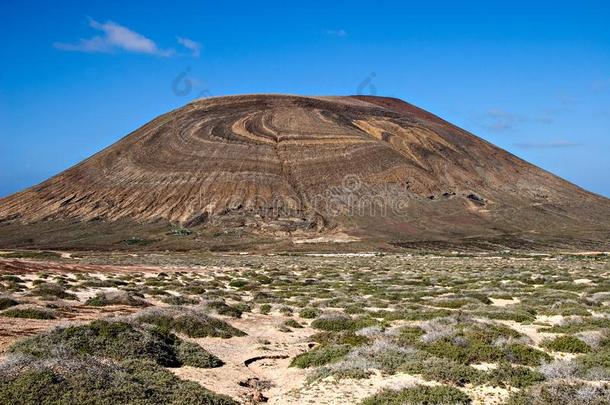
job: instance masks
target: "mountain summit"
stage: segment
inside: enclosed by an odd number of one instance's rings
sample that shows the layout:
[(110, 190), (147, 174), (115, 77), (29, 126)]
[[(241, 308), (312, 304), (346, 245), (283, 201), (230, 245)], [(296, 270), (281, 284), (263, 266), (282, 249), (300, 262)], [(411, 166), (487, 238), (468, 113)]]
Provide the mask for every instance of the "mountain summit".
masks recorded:
[(606, 247), (610, 238), (610, 200), (588, 192), (525, 161), (421, 109), (397, 99), (367, 96), (335, 97), (306, 97), (282, 95), (247, 95), (201, 99), (159, 117), (104, 150), (43, 183), (0, 200), (0, 247), (112, 248), (137, 245), (183, 249), (224, 246), (241, 250), (258, 243), (277, 248), (347, 242), (340, 246), (379, 247), (443, 244), (506, 247), (536, 245), (590, 248)]

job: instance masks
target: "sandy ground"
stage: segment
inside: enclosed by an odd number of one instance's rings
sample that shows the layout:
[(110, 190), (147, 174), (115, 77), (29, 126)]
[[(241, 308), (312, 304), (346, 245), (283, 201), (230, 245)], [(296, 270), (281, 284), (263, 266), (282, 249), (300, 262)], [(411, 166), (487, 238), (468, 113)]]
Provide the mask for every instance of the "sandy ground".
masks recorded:
[(182, 378), (197, 381), (207, 388), (244, 400), (250, 399), (255, 393), (257, 385), (269, 387), (269, 389), (260, 390), (264, 396), (277, 403), (286, 403), (283, 399), (289, 392), (303, 385), (306, 375), (306, 370), (288, 367), (292, 357), (309, 350), (312, 345), (307, 338), (315, 332), (309, 328), (296, 328), (289, 332), (283, 332), (278, 329), (287, 318), (278, 314), (265, 315), (246, 313), (239, 319), (227, 319), (232, 325), (247, 333), (247, 336), (226, 339), (212, 338), (191, 339), (222, 359), (226, 363), (224, 367), (213, 369), (199, 369), (188, 367), (172, 370)]
[(489, 298), (492, 302), (493, 307), (494, 306), (501, 307), (506, 307), (506, 306), (520, 303), (520, 300), (516, 298), (508, 299), (493, 298)]
[(360, 238), (355, 237), (348, 235), (344, 233), (336, 233), (331, 235), (312, 238), (295, 238), (291, 241), (296, 244), (319, 243), (346, 243), (355, 242), (360, 240)]
[[(209, 369), (185, 367), (170, 370), (181, 378), (195, 381), (215, 392), (226, 394), (243, 403), (264, 400), (271, 404), (353, 404), (385, 388), (397, 389), (417, 384), (436, 385), (415, 375), (404, 374), (386, 375), (376, 372), (369, 379), (345, 379), (338, 381), (330, 377), (314, 383), (307, 383), (308, 370), (289, 367), (291, 359), (316, 345), (308, 338), (317, 331), (307, 326), (308, 321), (298, 318), (305, 328), (293, 328), (288, 332), (279, 330), (288, 317), (274, 311), (267, 315), (245, 312), (240, 319), (220, 317), (235, 327), (246, 332), (247, 336), (224, 339), (218, 338), (186, 339), (197, 343), (224, 361), (224, 367)], [(116, 305), (98, 308), (82, 305), (86, 299), (102, 291), (112, 291), (117, 289), (105, 287), (75, 291), (80, 302), (59, 301), (60, 319), (48, 320), (20, 319), (0, 316), (0, 359), (8, 347), (17, 339), (62, 325), (77, 324), (112, 315), (124, 315), (140, 310), (132, 307)], [(213, 272), (217, 268), (163, 268), (151, 266), (125, 266), (80, 264), (68, 255), (61, 254), (62, 258), (68, 260), (59, 262), (46, 262), (16, 259), (0, 259), (0, 274), (19, 274), (29, 288), (40, 272), (70, 274), (84, 272), (103, 281), (110, 274), (139, 273), (145, 277), (154, 277), (161, 271), (165, 272), (180, 271)], [(558, 335), (537, 331), (543, 325), (557, 325), (564, 319), (561, 315), (547, 316), (538, 315), (532, 324), (523, 324), (512, 321), (497, 321), (529, 337), (536, 346), (544, 340)], [(460, 388), (472, 398), (475, 404), (501, 404), (512, 391), (496, 387), (480, 386), (474, 387), (468, 385)], [(519, 298), (507, 299), (490, 298), (494, 307), (505, 307), (520, 303)], [(490, 370), (497, 366), (492, 363), (480, 363), (472, 366), (480, 370)], [(417, 324), (419, 321), (397, 321), (392, 327), (397, 327), (404, 324)], [(147, 298), (153, 305), (166, 305), (154, 299)], [(584, 278), (573, 281), (578, 284), (592, 282)], [(351, 254), (368, 258), (373, 253)], [(557, 358), (571, 358), (566, 354), (562, 355), (556, 354)], [(344, 257), (350, 254), (328, 255), (334, 257)], [(36, 303), (37, 298), (26, 298), (31, 303)]]

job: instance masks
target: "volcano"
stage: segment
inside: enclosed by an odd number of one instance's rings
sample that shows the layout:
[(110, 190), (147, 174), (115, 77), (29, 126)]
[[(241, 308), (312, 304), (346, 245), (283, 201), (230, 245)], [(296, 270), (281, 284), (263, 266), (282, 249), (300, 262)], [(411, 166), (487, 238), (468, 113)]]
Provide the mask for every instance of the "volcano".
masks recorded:
[(0, 200), (0, 247), (45, 248), (249, 249), (253, 248), (282, 249), (330, 246), (335, 250), (372, 248), (387, 249), (420, 246), (470, 246), (496, 248), (551, 247), (572, 247), (607, 250), (610, 238), (610, 200), (584, 190), (525, 161), (421, 109), (397, 99), (371, 96), (307, 97), (280, 95), (247, 95), (200, 99), (155, 119), (94, 156), (40, 184)]

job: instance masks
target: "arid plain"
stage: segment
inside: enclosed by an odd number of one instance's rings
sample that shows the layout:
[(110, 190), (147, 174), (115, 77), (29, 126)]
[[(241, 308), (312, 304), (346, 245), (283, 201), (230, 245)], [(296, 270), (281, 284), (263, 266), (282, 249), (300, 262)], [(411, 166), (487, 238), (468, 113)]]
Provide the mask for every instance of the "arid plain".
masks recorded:
[[(37, 387), (45, 377), (59, 379), (67, 399), (142, 401), (153, 392), (155, 401), (179, 403), (371, 403), (536, 403), (608, 403), (610, 392), (606, 382), (610, 379), (610, 314), (609, 257), (605, 253), (504, 254), (443, 254), (424, 252), (393, 254), (254, 254), (120, 253), (5, 251), (0, 254), (1, 321), (0, 342), (3, 403), (7, 403), (11, 390)], [(196, 390), (185, 381), (198, 383)]]

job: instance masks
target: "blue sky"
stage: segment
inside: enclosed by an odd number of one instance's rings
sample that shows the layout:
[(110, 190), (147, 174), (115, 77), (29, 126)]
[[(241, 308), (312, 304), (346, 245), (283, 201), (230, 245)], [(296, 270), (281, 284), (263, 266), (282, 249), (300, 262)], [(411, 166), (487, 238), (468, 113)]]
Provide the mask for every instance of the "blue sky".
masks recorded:
[(3, 0), (0, 6), (1, 59), (0, 84), (0, 197), (40, 182), (102, 149), (160, 114), (200, 96), (251, 93), (287, 93), (309, 95), (346, 95), (360, 93), (394, 96), (420, 106), (529, 161), (594, 192), (610, 197), (610, 5), (606, 2), (529, 1), (525, 2), (454, 1), (420, 2), (400, 1), (300, 2), (180, 1), (165, 2), (65, 1), (41, 2)]

